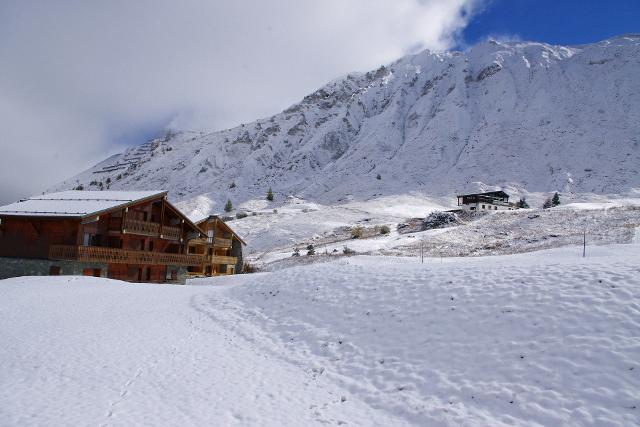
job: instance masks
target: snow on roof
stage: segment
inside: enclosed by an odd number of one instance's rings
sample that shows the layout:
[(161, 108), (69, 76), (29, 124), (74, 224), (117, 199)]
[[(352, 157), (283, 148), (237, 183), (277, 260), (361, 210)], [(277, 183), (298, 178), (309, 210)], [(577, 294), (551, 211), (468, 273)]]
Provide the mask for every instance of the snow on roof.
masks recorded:
[(165, 191), (83, 191), (72, 190), (32, 197), (23, 201), (0, 207), (0, 215), (31, 216), (72, 217), (82, 217), (107, 210), (136, 201), (156, 196), (160, 197), (166, 195)]

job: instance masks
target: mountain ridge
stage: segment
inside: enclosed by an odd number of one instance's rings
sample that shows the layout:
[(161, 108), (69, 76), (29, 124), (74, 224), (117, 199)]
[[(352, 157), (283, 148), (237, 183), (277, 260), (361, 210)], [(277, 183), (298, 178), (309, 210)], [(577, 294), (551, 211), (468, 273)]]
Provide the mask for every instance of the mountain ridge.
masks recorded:
[(95, 188), (166, 189), (174, 201), (186, 200), (199, 196), (210, 200), (211, 210), (219, 210), (228, 198), (237, 203), (264, 196), (270, 186), (278, 196), (295, 195), (327, 203), (412, 192), (441, 195), (487, 188), (507, 188), (516, 193), (543, 191), (622, 193), (640, 186), (640, 79), (632, 77), (640, 74), (640, 34), (619, 36), (596, 43), (576, 46), (559, 46), (533, 42), (483, 42), (464, 52), (423, 52), (412, 54), (367, 73), (352, 73), (332, 81), (276, 115), (232, 128), (210, 133), (186, 131), (168, 135), (131, 148), (52, 188)]

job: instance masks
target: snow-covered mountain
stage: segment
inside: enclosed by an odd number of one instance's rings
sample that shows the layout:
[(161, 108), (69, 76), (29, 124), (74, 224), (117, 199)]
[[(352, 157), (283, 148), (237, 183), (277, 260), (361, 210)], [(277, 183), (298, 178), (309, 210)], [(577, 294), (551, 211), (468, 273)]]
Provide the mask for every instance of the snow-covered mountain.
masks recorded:
[(622, 193), (640, 184), (640, 35), (625, 35), (593, 44), (569, 47), (527, 42), (485, 42), (463, 52), (436, 53), (425, 51), (367, 73), (355, 73), (331, 82), (275, 116), (214, 133), (181, 132), (131, 148), (58, 185), (54, 189), (70, 188), (167, 189), (174, 200), (186, 200), (200, 195), (215, 211), (230, 197), (236, 204), (254, 198), (263, 198), (270, 185), (278, 197), (289, 194), (329, 203), (416, 191), (434, 196), (498, 185), (516, 191), (544, 191)]

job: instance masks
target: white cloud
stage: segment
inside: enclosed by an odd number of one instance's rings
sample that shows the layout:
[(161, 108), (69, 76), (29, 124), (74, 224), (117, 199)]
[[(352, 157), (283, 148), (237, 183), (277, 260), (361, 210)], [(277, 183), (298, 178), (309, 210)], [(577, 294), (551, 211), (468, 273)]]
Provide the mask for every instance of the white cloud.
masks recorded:
[(278, 0), (198, 1), (148, 1), (71, 2), (27, 1), (0, 5), (0, 116), (3, 120), (0, 129), (0, 202), (36, 192), (91, 165), (119, 148), (113, 143), (123, 135), (146, 128), (172, 125), (180, 128), (220, 129), (278, 112), (331, 79), (354, 70), (367, 70), (391, 61), (418, 47), (439, 50), (451, 47), (479, 0), (335, 0), (313, 1)]

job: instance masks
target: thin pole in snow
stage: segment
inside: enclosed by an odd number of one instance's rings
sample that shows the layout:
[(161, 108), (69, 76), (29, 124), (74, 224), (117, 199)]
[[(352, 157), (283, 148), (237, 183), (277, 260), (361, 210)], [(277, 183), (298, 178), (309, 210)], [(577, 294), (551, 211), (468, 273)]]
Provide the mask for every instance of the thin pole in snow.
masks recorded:
[(586, 230), (584, 230), (583, 235), (583, 258), (586, 257)]
[(424, 251), (423, 249), (424, 243), (421, 239), (421, 252), (420, 250), (421, 258), (421, 263), (425, 262), (424, 261)]

